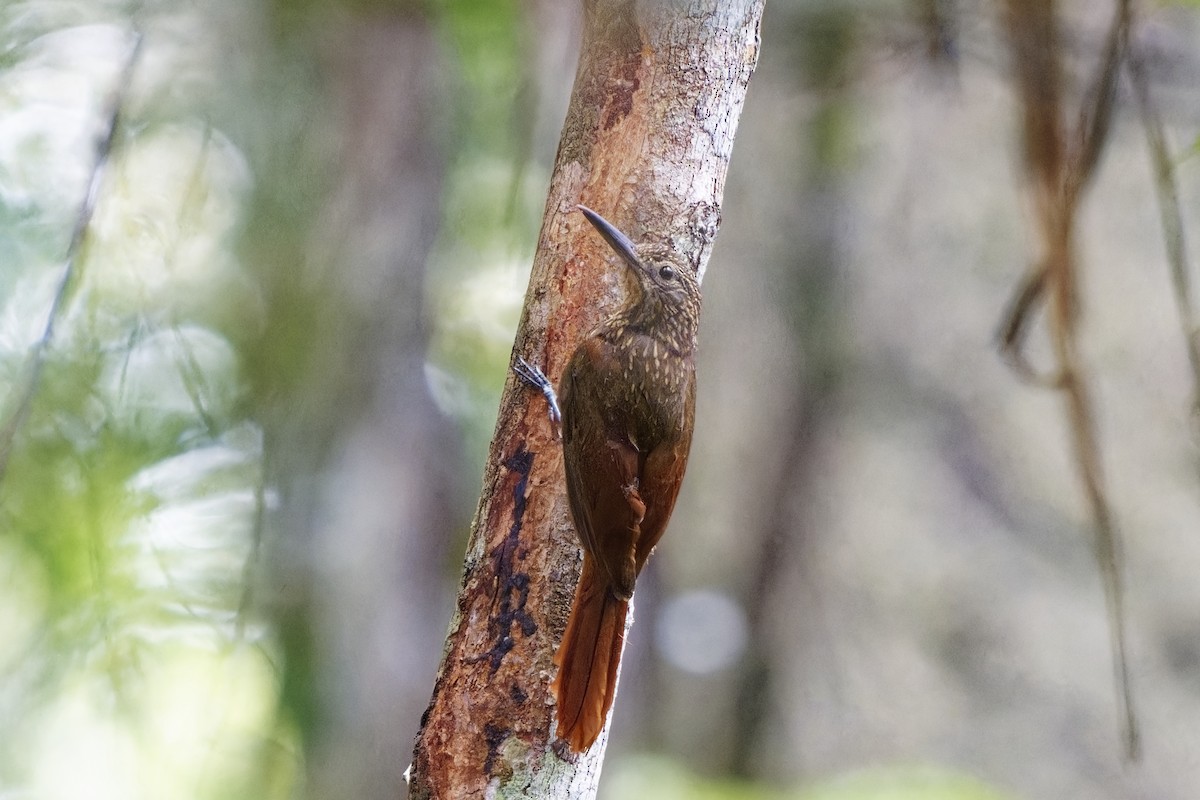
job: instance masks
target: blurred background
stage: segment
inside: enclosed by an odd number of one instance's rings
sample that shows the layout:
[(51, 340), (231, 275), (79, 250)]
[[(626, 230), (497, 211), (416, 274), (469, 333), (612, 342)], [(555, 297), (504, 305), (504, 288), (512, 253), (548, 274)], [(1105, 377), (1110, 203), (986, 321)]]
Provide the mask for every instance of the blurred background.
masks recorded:
[[(556, 0), (293, 0), (4, 0), (0, 19), (0, 798), (257, 798), (398, 796), (439, 658), (575, 66), (579, 8)], [(998, 3), (975, 0), (771, 0), (726, 190), (723, 224), (705, 282), (698, 419), (691, 467), (672, 526), (640, 586), (601, 792), (604, 798), (1195, 798), (1200, 781), (1200, 482), (1191, 374), (1165, 250), (1146, 137), (1124, 79), (1111, 141), (1079, 220), (1083, 358), (1094, 393), (1108, 488), (1125, 545), (1131, 671), (1146, 752), (1140, 764), (1123, 763), (1104, 599), (1060, 396), (1021, 383), (996, 354), (995, 335), (1014, 288), (1038, 250), (1022, 188), (1018, 112)], [(1146, 0), (1137, 26), (1178, 177), (1186, 236), (1200, 230), (1200, 4)], [(1098, 62), (1112, 7), (1082, 0), (1061, 3), (1069, 121)], [(121, 111), (84, 246), (70, 247), (114, 107)], [(1049, 350), (1035, 331), (1031, 356), (1048, 364)]]

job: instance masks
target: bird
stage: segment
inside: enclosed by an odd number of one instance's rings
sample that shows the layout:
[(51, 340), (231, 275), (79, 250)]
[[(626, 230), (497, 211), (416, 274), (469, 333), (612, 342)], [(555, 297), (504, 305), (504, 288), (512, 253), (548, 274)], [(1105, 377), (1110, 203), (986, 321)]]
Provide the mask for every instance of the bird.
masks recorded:
[(625, 234), (589, 207), (579, 205), (580, 211), (618, 256), (631, 276), (629, 298), (622, 308), (590, 331), (574, 350), (560, 380), (562, 445), (569, 510), (583, 551), (583, 564), (566, 630), (553, 660), (558, 669), (553, 685), (556, 702), (557, 735), (579, 754), (587, 750), (599, 736), (613, 703), (629, 605), (637, 578), (664, 532), (676, 503), (688, 460), (695, 420), (697, 334), (702, 300), (697, 275), (676, 250), (664, 245), (635, 246)]

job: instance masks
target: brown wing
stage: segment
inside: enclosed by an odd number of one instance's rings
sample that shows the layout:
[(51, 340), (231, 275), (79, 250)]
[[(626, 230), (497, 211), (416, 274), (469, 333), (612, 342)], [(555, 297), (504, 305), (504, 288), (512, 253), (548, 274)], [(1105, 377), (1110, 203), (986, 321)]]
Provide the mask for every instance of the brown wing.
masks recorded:
[(624, 600), (631, 596), (637, 572), (636, 560), (641, 522), (647, 511), (638, 486), (642, 456), (620, 423), (619, 410), (613, 407), (616, 398), (620, 398), (620, 367), (608, 344), (597, 338), (587, 338), (576, 350), (567, 366), (559, 389), (562, 401), (564, 462), (571, 513), (583, 547), (600, 565), (616, 595)]
[(653, 549), (662, 537), (674, 507), (684, 474), (690, 449), (695, 407), (695, 381), (693, 372), (689, 377), (683, 409), (684, 416), (676, 436), (670, 436), (651, 451), (646, 458), (639, 481), (642, 497), (645, 503), (645, 517), (641, 524), (641, 536), (637, 542), (637, 550), (635, 558), (635, 575), (640, 572)]

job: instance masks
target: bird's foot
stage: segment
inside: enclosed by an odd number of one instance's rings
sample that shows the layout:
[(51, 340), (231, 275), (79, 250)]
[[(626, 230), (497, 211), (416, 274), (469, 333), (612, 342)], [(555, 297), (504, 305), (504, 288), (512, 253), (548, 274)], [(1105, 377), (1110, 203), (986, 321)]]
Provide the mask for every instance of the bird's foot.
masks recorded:
[(561, 412), (555, 390), (552, 384), (540, 368), (529, 363), (522, 357), (518, 356), (512, 369), (521, 381), (538, 390), (545, 396), (548, 407), (548, 415), (553, 426), (557, 429), (561, 429)]

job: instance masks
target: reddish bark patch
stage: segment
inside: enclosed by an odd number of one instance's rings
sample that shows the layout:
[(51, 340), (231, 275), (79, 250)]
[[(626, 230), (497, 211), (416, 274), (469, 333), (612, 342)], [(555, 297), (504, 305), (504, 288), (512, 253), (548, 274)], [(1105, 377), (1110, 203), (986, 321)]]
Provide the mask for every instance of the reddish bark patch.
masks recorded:
[(602, 131), (609, 131), (631, 113), (634, 106), (634, 95), (641, 86), (639, 74), (644, 46), (642, 35), (637, 23), (637, 13), (634, 2), (630, 0), (611, 9), (604, 32), (606, 46), (602, 49), (610, 55), (611, 61), (601, 67), (600, 74), (604, 75), (602, 86), (600, 127)]
[(640, 52), (627, 53), (615, 66), (618, 73), (611, 77), (605, 84), (606, 95), (601, 120), (601, 130), (608, 131), (630, 114), (633, 108), (634, 94), (640, 86), (638, 71), (641, 63)]

